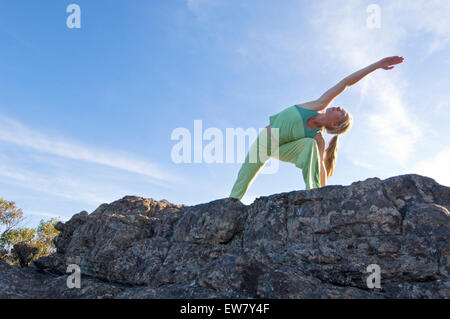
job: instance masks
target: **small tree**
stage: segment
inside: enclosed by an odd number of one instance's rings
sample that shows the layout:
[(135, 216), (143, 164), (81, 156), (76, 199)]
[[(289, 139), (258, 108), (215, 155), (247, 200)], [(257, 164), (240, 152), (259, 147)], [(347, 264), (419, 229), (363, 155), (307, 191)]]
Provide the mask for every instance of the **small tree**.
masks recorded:
[(3, 246), (5, 249), (9, 249), (15, 245), (16, 244), (21, 242), (25, 242), (28, 243), (32, 241), (36, 234), (36, 231), (33, 229), (23, 227), (21, 228), (13, 229), (11, 230), (3, 236), (2, 241)]
[(14, 202), (9, 202), (4, 200), (0, 197), (0, 228), (1, 232), (0, 239), (0, 244), (3, 248), (5, 245), (4, 239), (8, 234), (8, 233), (20, 224), (23, 220), (23, 213), (21, 209), (17, 209)]
[(54, 227), (58, 221), (55, 217), (47, 221), (41, 220), (39, 225), (34, 229), (23, 227), (17, 227), (23, 220), (23, 213), (21, 209), (17, 209), (14, 202), (7, 202), (0, 198), (0, 226), (4, 229), (1, 233), (0, 240), (0, 255), (4, 260), (13, 265), (20, 265), (24, 268), (31, 261), (50, 254), (55, 251), (53, 240), (59, 233)]
[(55, 252), (56, 248), (52, 240), (60, 233), (56, 230), (55, 226), (58, 221), (56, 217), (47, 221), (41, 220), (39, 225), (36, 230), (35, 236), (32, 242), (34, 247), (39, 248), (35, 259), (45, 256), (49, 255)]

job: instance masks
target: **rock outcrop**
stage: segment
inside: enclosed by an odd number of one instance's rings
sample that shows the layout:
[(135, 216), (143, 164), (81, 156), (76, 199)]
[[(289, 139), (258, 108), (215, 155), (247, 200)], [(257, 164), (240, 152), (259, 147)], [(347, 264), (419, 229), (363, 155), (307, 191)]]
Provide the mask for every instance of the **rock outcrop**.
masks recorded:
[[(258, 198), (248, 207), (236, 199), (226, 198), (194, 206), (176, 205), (166, 201), (127, 196), (110, 204), (103, 204), (90, 214), (83, 212), (76, 214), (68, 222), (55, 225), (61, 232), (55, 240), (57, 253), (34, 262), (32, 267), (19, 269), (0, 262), (0, 297), (25, 298), (307, 298), (450, 298), (450, 188), (438, 184), (431, 178), (410, 174), (385, 179), (372, 178), (345, 186), (331, 185), (318, 189), (296, 191)], [(81, 288), (67, 288), (68, 264), (77, 264), (81, 270)], [(377, 264), (381, 272), (381, 288), (369, 288), (367, 266)]]

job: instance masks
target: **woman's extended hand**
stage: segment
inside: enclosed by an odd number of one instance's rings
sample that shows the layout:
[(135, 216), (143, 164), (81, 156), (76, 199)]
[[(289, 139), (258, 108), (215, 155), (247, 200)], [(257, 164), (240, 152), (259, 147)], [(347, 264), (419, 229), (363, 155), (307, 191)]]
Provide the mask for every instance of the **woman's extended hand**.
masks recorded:
[(393, 69), (395, 64), (403, 63), (404, 58), (399, 56), (394, 56), (385, 58), (351, 74), (342, 80), (337, 84), (328, 90), (318, 99), (311, 103), (315, 104), (316, 110), (322, 110), (326, 108), (334, 99), (338, 95), (342, 93), (346, 88), (358, 82), (367, 75), (376, 70), (380, 68), (387, 70)]
[(391, 57), (387, 57), (383, 59), (378, 62), (380, 68), (387, 70), (393, 69), (394, 67), (393, 65), (402, 63), (404, 60), (404, 58), (399, 56), (393, 56)]

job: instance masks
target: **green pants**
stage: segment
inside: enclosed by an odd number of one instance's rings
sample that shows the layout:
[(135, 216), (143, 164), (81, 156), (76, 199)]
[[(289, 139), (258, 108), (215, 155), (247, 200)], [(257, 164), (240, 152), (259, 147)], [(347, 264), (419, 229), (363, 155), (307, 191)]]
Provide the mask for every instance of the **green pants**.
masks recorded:
[(316, 140), (312, 138), (302, 138), (281, 145), (277, 148), (272, 146), (273, 138), (268, 134), (267, 127), (260, 133), (255, 141), (250, 148), (245, 160), (241, 167), (236, 180), (229, 197), (236, 198), (240, 201), (252, 183), (257, 174), (271, 156), (282, 161), (292, 163), (302, 170), (303, 177), (307, 190), (321, 187), (320, 180), (320, 156)]

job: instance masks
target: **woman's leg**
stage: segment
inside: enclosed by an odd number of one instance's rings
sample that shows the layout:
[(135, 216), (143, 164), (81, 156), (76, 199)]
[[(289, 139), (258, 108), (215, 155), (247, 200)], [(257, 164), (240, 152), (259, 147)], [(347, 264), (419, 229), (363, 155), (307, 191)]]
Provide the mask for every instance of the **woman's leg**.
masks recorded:
[(302, 170), (304, 180), (307, 190), (314, 188), (321, 188), (320, 179), (320, 156), (316, 140), (312, 138), (302, 138), (279, 146), (279, 152), (278, 157), (273, 154), (275, 158), (278, 158), (279, 160), (292, 163)]
[(244, 162), (241, 167), (236, 180), (229, 197), (236, 198), (241, 200), (245, 193), (252, 183), (257, 174), (264, 165), (270, 156), (270, 151), (268, 152), (271, 146), (271, 141), (268, 137), (267, 127), (261, 131), (256, 140), (252, 145), (248, 153)]

